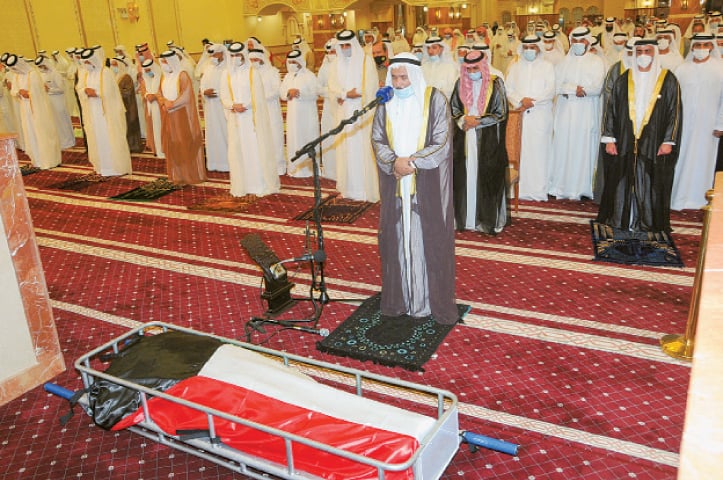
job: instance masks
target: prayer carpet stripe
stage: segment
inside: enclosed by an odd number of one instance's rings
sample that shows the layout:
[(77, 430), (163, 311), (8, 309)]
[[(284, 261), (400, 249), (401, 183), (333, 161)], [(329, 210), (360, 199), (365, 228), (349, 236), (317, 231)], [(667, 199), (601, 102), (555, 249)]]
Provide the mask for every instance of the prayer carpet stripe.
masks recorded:
[[(617, 278), (630, 278), (639, 280), (685, 286), (692, 286), (694, 277), (662, 273), (655, 271), (616, 267), (598, 263), (584, 263), (531, 256), (482, 251), (458, 246), (455, 251), (458, 256), (501, 262), (558, 269), (588, 274), (605, 275)], [(175, 219), (199, 221), (222, 225), (231, 225), (247, 229), (287, 234), (304, 235), (303, 230), (296, 225), (270, 225), (266, 222), (246, 220), (238, 217), (230, 218), (212, 215), (197, 214), (181, 209), (168, 211), (166, 216)], [(106, 210), (145, 214), (152, 214), (152, 208), (134, 203), (97, 201), (65, 197), (32, 191), (27, 193), (30, 198)], [(376, 245), (377, 236), (366, 236), (330, 231), (325, 234), (326, 239)]]
[[(474, 309), (485, 310), (517, 316), (524, 318), (534, 318), (560, 324), (561, 326), (576, 325), (587, 328), (654, 339), (660, 338), (663, 333), (654, 331), (581, 319), (573, 317), (545, 313), (532, 310), (514, 308), (470, 301), (469, 299), (458, 299), (460, 302), (471, 305)], [(147, 246), (109, 240), (101, 238), (72, 234), (40, 228), (35, 228), (36, 233), (60, 237), (69, 240), (96, 243), (109, 247), (113, 247), (140, 252), (179, 258), (186, 260), (217, 265), (231, 268), (258, 271), (258, 267), (254, 264), (214, 258)], [(379, 285), (327, 277), (327, 284), (372, 292), (380, 291)], [(310, 275), (304, 272), (297, 272), (294, 277), (310, 282)], [(345, 299), (349, 293), (337, 291)]]
[[(658, 362), (679, 364), (679, 362), (658, 352), (653, 352), (650, 346), (593, 335), (565, 332), (561, 330), (502, 320), (486, 321), (484, 317), (469, 315), (475, 327), (506, 334), (523, 336), (547, 342), (560, 343), (581, 348), (586, 348), (635, 357)], [(192, 265), (182, 262), (96, 246), (84, 245), (68, 241), (37, 236), (39, 246), (59, 249), (80, 254), (87, 255), (165, 270), (186, 275), (191, 275), (240, 285), (255, 286), (259, 284), (259, 276), (246, 274), (215, 268)], [(309, 287), (297, 283), (292, 293), (301, 296), (305, 294)], [(329, 289), (329, 295), (333, 298), (344, 298), (344, 292), (334, 289)], [(474, 318), (479, 318), (478, 322), (474, 322)]]

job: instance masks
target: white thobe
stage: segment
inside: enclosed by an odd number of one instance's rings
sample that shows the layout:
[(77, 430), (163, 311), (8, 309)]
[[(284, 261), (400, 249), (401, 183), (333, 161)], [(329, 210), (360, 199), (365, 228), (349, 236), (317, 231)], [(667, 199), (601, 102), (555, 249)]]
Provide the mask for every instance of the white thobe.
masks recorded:
[[(347, 125), (337, 137), (336, 146), (337, 178), (337, 189), (344, 197), (354, 200), (373, 202), (379, 201), (378, 172), (370, 141), (373, 112), (369, 112), (351, 125)], [(365, 55), (360, 59), (336, 58), (336, 68), (332, 68), (329, 80), (329, 89), (335, 99), (343, 100), (342, 104), (338, 106), (335, 124), (339, 124), (344, 119), (351, 117), (354, 112), (373, 100), (378, 87), (378, 79), (375, 66), (371, 56)], [(339, 70), (350, 71), (349, 60), (357, 60), (362, 62), (362, 75), (357, 78), (347, 75), (341, 76)], [(363, 96), (359, 98), (347, 98), (346, 93), (354, 88)]]
[(443, 93), (449, 101), (450, 100), (457, 79), (459, 76), (459, 69), (458, 65), (452, 62), (444, 61), (425, 61), (422, 65), (422, 70), (425, 82), (429, 86), (435, 87)]
[(12, 71), (11, 71), (6, 74), (6, 80), (11, 83), (9, 103), (10, 110), (13, 116), (13, 122), (16, 128), (16, 131), (18, 135), (16, 142), (18, 148), (25, 151), (25, 147), (24, 134), (21, 120), (20, 99), (17, 94), (12, 94), (15, 83), (17, 83), (20, 74)]
[(673, 73), (684, 61), (682, 55), (671, 46), (669, 53), (665, 54), (658, 54), (657, 59), (661, 68), (669, 70)]
[[(598, 153), (600, 138), (600, 98), (605, 76), (604, 61), (595, 54), (587, 53), (581, 56), (570, 54), (556, 67), (556, 102), (553, 131), (553, 154), (550, 172), (549, 193), (559, 198), (579, 199), (583, 196), (593, 198), (592, 180)], [(577, 86), (582, 86), (586, 95), (582, 97), (576, 97)]]
[[(80, 99), (83, 110), (88, 151), (88, 158), (97, 173), (104, 176), (109, 176), (130, 174), (132, 170), (130, 152), (126, 137), (127, 126), (124, 106), (119, 89), (113, 74), (106, 66), (98, 70), (82, 72), (76, 88)], [(85, 88), (93, 88), (98, 96), (88, 98)]]
[[(155, 152), (155, 156), (158, 158), (165, 159), (165, 154), (163, 150), (161, 131), (162, 127), (161, 120), (161, 110), (158, 101), (150, 101), (146, 99), (145, 104), (151, 120)], [(146, 94), (158, 94), (160, 86), (161, 78), (160, 74), (150, 77), (147, 73), (143, 73), (143, 78)]]
[[(220, 171), (229, 172), (228, 151), (228, 132), (226, 116), (219, 94), (221, 87), (221, 81), (227, 79), (225, 62), (215, 66), (211, 60), (203, 63), (204, 68), (200, 80), (200, 89), (203, 100), (205, 127), (206, 163), (208, 171)], [(213, 89), (216, 93), (216, 97), (209, 97), (202, 93), (209, 89)]]
[(519, 176), (519, 199), (546, 201), (548, 172), (552, 154), (553, 106), (553, 100), (555, 93), (555, 76), (554, 65), (539, 56), (532, 62), (521, 60), (510, 66), (505, 83), (507, 95), (512, 108), (520, 108), (522, 98), (528, 97), (534, 100), (534, 106), (522, 112), (522, 131)]
[(514, 58), (516, 57), (519, 43), (519, 40), (515, 39), (510, 40), (507, 36), (498, 39), (495, 35), (496, 42), (493, 40), (492, 53), (492, 65), (506, 75), (509, 66)]
[(278, 175), (282, 175), (286, 173), (286, 160), (284, 154), (284, 132), (283, 119), (280, 102), (278, 94), (281, 83), (279, 69), (268, 65), (265, 65), (259, 68), (258, 72), (263, 80), (264, 90), (270, 124), (270, 130), (273, 148), (273, 154), (277, 168)]
[[(335, 121), (337, 117), (336, 111), (338, 105), (336, 99), (330, 94), (328, 86), (330, 69), (333, 68), (333, 64), (328, 61), (324, 61), (318, 72), (317, 77), (319, 91), (319, 95), (323, 97), (322, 113), (321, 118), (321, 133), (325, 133), (336, 126)], [(336, 180), (337, 175), (336, 171), (335, 144), (336, 138), (330, 137), (322, 142), (319, 159), (322, 166), (321, 171), (322, 176), (329, 179)]]
[[(221, 78), (220, 97), (226, 114), (228, 133), (228, 156), (231, 187), (231, 196), (243, 196), (247, 194), (264, 195), (278, 192), (281, 187), (272, 150), (272, 141), (270, 133), (270, 124), (262, 79), (257, 71), (247, 66), (227, 71), (225, 79)], [(241, 104), (248, 109), (241, 113), (231, 111), (233, 104)]]
[(11, 102), (10, 94), (4, 83), (5, 77), (6, 76), (5, 72), (0, 72), (0, 131), (5, 132), (16, 132), (15, 116)]
[(710, 57), (706, 62), (696, 63), (689, 61), (682, 64), (675, 72), (680, 85), (683, 116), (680, 151), (675, 170), (671, 201), (672, 210), (698, 209), (706, 205), (705, 192), (712, 187), (715, 173), (716, 159), (720, 139), (713, 136), (713, 130), (723, 130), (723, 62)]
[(67, 104), (65, 96), (66, 81), (57, 71), (50, 71), (46, 73), (42, 73), (49, 99), (53, 112), (53, 116), (57, 131), (61, 149), (66, 149), (75, 146), (75, 138), (71, 119), (67, 109)]
[(306, 68), (299, 72), (287, 74), (280, 86), (279, 95), (282, 99), (286, 99), (289, 89), (298, 89), (300, 93), (299, 98), (292, 98), (287, 101), (287, 121), (286, 142), (288, 161), (286, 169), (289, 175), (295, 177), (310, 177), (313, 173), (313, 165), (308, 155), (304, 155), (291, 164), (290, 160), (299, 149), (319, 136), (319, 128), (317, 103), (318, 87), (316, 76)]
[[(24, 140), (25, 151), (31, 159), (33, 166), (43, 169), (53, 168), (61, 163), (61, 155), (59, 142), (51, 105), (44, 87), (44, 82), (38, 70), (33, 69), (26, 73), (16, 75), (12, 85), (11, 93), (18, 101), (18, 111), (20, 118), (19, 126)], [(20, 90), (26, 90), (29, 94), (29, 98), (20, 97)]]
[[(475, 128), (470, 128), (465, 132), (466, 172), (466, 207), (465, 230), (476, 230), (477, 226), (477, 193), (478, 189), (477, 184), (479, 160), (478, 155), (477, 134)], [(473, 98), (471, 107), (467, 113), (470, 116), (480, 116), (485, 112), (479, 112), (478, 106), (479, 96), (481, 92), (482, 80), (472, 81)], [(464, 115), (458, 121), (460, 126), (464, 124)]]

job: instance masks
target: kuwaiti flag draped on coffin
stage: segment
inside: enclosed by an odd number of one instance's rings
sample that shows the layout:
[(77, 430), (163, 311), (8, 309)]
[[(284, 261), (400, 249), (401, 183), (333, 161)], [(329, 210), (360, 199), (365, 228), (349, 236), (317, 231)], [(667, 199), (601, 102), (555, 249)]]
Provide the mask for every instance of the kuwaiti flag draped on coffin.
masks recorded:
[[(370, 458), (389, 463), (404, 463), (419, 447), (420, 440), (432, 429), (434, 419), (361, 397), (318, 383), (310, 377), (254, 352), (207, 337), (177, 332), (168, 332), (157, 335), (140, 337), (140, 341), (123, 349), (105, 373), (160, 390), (174, 396)], [(101, 380), (93, 386), (90, 396), (96, 422), (104, 428), (123, 429), (144, 420), (139, 393)], [(283, 439), (217, 417), (214, 421), (217, 435), (225, 445), (276, 463), (285, 464), (286, 454)], [(362, 479), (376, 476), (376, 469), (299, 444), (294, 444), (294, 462), (297, 469), (327, 479)], [(172, 436), (184, 430), (208, 430), (206, 413), (159, 398), (152, 398), (148, 403), (149, 413), (156, 425)], [(413, 473), (411, 469), (403, 472), (387, 472), (386, 479), (413, 479)]]

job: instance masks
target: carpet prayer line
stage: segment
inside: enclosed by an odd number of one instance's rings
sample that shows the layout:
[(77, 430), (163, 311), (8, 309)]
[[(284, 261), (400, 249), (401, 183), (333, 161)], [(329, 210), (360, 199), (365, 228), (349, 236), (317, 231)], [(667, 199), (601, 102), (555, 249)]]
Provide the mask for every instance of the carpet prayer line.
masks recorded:
[[(575, 271), (580, 273), (612, 276), (618, 278), (633, 278), (646, 281), (665, 283), (684, 286), (691, 286), (694, 278), (689, 275), (677, 275), (670, 273), (661, 273), (657, 271), (616, 267), (588, 262), (584, 263), (525, 255), (509, 254), (501, 252), (480, 250), (461, 247), (456, 247), (455, 252), (457, 256), (486, 260)], [(168, 211), (167, 217), (175, 219), (210, 223), (283, 234), (303, 236), (304, 232), (299, 226), (284, 224), (273, 225), (260, 221), (251, 221), (238, 217), (231, 218), (212, 215), (198, 214), (185, 210)], [(27, 196), (35, 199), (100, 209), (141, 214), (153, 214), (153, 209), (144, 205), (108, 202), (62, 197), (30, 191)], [(376, 245), (377, 237), (327, 231), (325, 235), (329, 240), (347, 241), (371, 245)], [(677, 271), (672, 268), (665, 271)]]
[[(659, 348), (654, 348), (649, 345), (575, 332), (567, 332), (563, 329), (537, 326), (519, 322), (480, 316), (471, 313), (465, 321), (469, 326), (511, 335), (518, 335), (543, 341), (631, 356), (649, 360), (678, 364), (682, 363), (663, 354)], [(250, 287), (259, 286), (259, 274), (248, 274), (204, 266), (192, 265), (187, 263), (96, 246), (81, 245), (73, 242), (38, 236), (38, 244), (43, 247), (55, 248), (78, 254), (90, 255), (102, 258), (189, 275)], [(333, 298), (344, 298), (344, 294), (352, 293), (329, 287), (329, 295)], [(297, 284), (292, 292), (296, 296), (305, 296), (308, 286)], [(474, 306), (475, 302), (460, 298), (459, 301)], [(330, 286), (334, 286), (334, 278), (328, 280)]]

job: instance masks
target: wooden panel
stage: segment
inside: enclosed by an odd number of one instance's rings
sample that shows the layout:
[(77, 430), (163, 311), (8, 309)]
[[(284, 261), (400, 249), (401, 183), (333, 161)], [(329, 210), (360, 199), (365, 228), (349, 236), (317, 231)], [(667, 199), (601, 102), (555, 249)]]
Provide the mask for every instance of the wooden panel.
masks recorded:
[[(14, 135), (2, 134), (0, 138), (0, 215), (6, 238), (0, 243), (0, 248), (8, 248), (12, 261), (12, 270), (14, 274), (22, 304), (15, 315), (4, 315), (2, 319), (3, 335), (16, 334), (18, 343), (9, 347), (8, 341), (0, 351), (0, 404), (4, 404), (64, 371), (65, 365), (59, 344), (51, 307), (21, 175), (19, 170), (15, 148)], [(7, 309), (11, 297), (3, 297), (3, 308)], [(13, 364), (10, 357), (20, 354), (20, 361)], [(29, 336), (31, 356), (27, 356), (27, 342)]]

